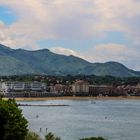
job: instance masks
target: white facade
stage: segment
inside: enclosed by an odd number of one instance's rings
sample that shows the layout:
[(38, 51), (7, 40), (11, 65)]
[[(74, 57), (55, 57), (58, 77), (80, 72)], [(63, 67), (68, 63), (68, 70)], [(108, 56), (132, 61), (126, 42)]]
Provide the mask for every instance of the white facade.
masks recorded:
[(3, 82), (0, 84), (1, 86), (0, 87), (2, 92), (5, 93), (7, 93), (13, 91), (44, 91), (46, 89), (46, 85), (44, 83), (36, 82)]
[(21, 91), (24, 90), (24, 83), (20, 82), (14, 82), (16, 83), (11, 83), (12, 85), (12, 89), (11, 90)]
[(11, 82), (5, 82), (1, 83), (1, 90), (3, 93), (7, 93), (11, 91), (9, 90), (12, 90), (13, 86)]
[(39, 91), (44, 90), (46, 89), (46, 85), (43, 83), (38, 82), (34, 82), (30, 84), (31, 86), (31, 90), (35, 91)]
[(88, 93), (89, 91), (89, 83), (85, 81), (81, 80), (77, 81), (72, 85), (72, 91), (75, 93)]

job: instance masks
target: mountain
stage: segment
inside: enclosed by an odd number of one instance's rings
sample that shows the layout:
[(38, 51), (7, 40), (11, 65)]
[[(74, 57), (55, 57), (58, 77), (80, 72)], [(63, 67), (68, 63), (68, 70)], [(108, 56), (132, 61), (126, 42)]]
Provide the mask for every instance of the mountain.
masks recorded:
[(129, 69), (123, 65), (119, 63), (115, 62), (99, 63), (91, 63), (87, 61), (77, 57), (71, 55), (69, 56), (62, 55), (56, 54), (52, 52), (47, 49), (44, 49), (35, 51), (31, 51), (20, 49), (12, 49), (3, 45), (0, 44), (0, 75), (15, 75), (32, 74), (36, 74), (57, 75), (65, 75), (69, 74), (74, 75), (80, 74), (91, 75), (105, 76), (106, 75), (116, 76), (123, 77), (140, 76), (140, 72), (139, 72)]

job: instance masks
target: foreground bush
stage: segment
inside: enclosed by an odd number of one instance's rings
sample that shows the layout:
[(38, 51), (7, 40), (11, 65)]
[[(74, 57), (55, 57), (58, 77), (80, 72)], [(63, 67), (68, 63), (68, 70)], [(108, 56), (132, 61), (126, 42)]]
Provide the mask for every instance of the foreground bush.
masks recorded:
[(61, 140), (61, 138), (57, 137), (53, 134), (50, 132), (45, 136), (45, 140)]
[(27, 125), (28, 127), (27, 123), (28, 124), (27, 120), (23, 117), (21, 109), (18, 108), (16, 102), (13, 100), (4, 101), (6, 100), (0, 100), (0, 140), (25, 140), (25, 138), (28, 132)]
[[(11, 99), (7, 101), (1, 99), (0, 97), (0, 140), (41, 140), (41, 139), (38, 134), (37, 134), (33, 132), (28, 132), (27, 126), (28, 128), (28, 123), (26, 119), (23, 117), (21, 109), (19, 109), (15, 101), (16, 100), (11, 100)], [(45, 140), (60, 140), (62, 139), (56, 136), (52, 133), (50, 132), (45, 136)], [(90, 138), (84, 138), (79, 140), (105, 140), (104, 138), (100, 137), (92, 137)]]
[(79, 140), (106, 140), (102, 137), (93, 137), (89, 138), (85, 138)]
[(26, 135), (25, 140), (41, 140), (40, 136), (34, 132), (28, 132), (27, 137)]

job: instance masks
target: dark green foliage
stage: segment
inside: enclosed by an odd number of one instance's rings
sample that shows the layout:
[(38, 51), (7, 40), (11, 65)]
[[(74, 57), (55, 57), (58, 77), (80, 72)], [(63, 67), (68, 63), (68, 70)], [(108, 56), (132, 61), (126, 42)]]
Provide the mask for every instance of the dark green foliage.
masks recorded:
[(99, 85), (129, 85), (127, 84), (131, 85), (135, 85), (139, 83), (140, 83), (140, 77), (124, 77), (124, 78), (109, 76), (103, 76), (87, 75), (89, 76), (85, 75), (78, 75), (74, 76), (70, 75), (64, 76), (54, 76), (38, 75), (24, 75), (18, 76), (14, 75), (16, 76), (0, 76), (0, 80), (1, 79), (4, 81), (22, 81), (26, 82), (33, 81), (43, 82), (47, 84), (48, 85), (53, 84), (57, 84), (57, 82), (58, 80), (60, 84), (63, 84), (70, 85), (76, 81), (77, 79), (82, 80), (88, 81), (90, 84)]
[(91, 137), (89, 138), (85, 138), (79, 140), (106, 140), (102, 137)]
[(0, 92), (0, 99), (1, 101), (4, 96), (4, 94)]
[(45, 136), (45, 140), (61, 140), (61, 138), (57, 137), (53, 134), (50, 132)]
[(8, 101), (0, 100), (0, 133), (1, 131), (0, 136), (0, 140), (25, 140), (25, 136), (26, 136), (28, 131), (27, 127), (27, 123), (28, 123), (26, 119), (23, 117), (22, 112), (17, 106), (16, 102), (12, 99), (13, 100), (9, 99)]
[(38, 134), (37, 134), (33, 132), (28, 132), (27, 137), (26, 135), (25, 140), (41, 140), (41, 139)]
[(119, 63), (115, 62), (99, 63), (90, 63), (80, 58), (71, 55), (71, 56), (60, 55), (53, 53), (46, 49), (35, 51), (29, 51), (21, 49), (16, 49), (18, 50), (11, 49), (3, 45), (0, 45), (0, 75), (14, 75), (33, 74), (37, 74), (58, 75), (68, 75), (66, 74), (75, 75), (81, 74), (86, 75), (95, 75), (102, 76), (109, 75), (119, 77), (123, 77), (140, 76), (140, 72), (134, 71), (127, 68), (123, 65)]

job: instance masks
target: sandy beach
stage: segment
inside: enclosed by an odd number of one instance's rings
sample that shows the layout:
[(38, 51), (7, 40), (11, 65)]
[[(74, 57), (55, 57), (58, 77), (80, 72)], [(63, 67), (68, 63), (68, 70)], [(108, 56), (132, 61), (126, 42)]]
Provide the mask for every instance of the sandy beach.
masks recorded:
[[(102, 96), (98, 97), (100, 96), (95, 97), (91, 97), (87, 96), (83, 97), (84, 96), (80, 97), (82, 96), (65, 96), (61, 97), (49, 97), (37, 98), (33, 98), (27, 97), (29, 98), (25, 97), (27, 98), (15, 98), (15, 100), (20, 101), (36, 101), (41, 100), (39, 101), (50, 100), (140, 100), (140, 96), (126, 96), (112, 97), (106, 97)], [(9, 98), (3, 98), (7, 100)]]

